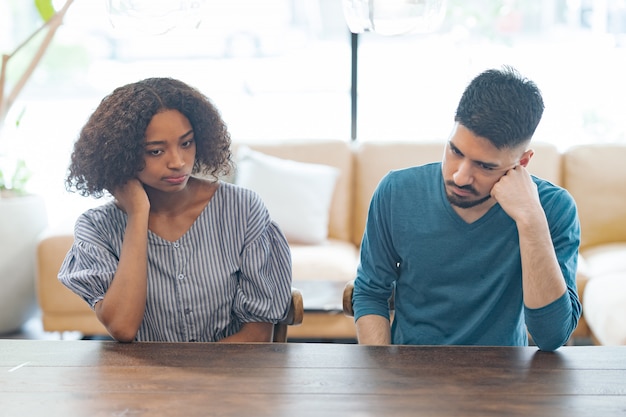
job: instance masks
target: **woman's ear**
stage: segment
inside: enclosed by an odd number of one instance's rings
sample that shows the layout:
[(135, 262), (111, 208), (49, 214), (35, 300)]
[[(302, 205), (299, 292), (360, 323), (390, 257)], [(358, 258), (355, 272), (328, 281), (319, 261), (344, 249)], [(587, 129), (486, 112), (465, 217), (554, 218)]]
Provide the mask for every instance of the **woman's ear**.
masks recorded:
[(527, 167), (531, 159), (534, 154), (534, 150), (532, 149), (528, 149), (528, 150), (524, 152), (524, 153), (520, 159), (519, 165), (524, 166), (522, 167)]

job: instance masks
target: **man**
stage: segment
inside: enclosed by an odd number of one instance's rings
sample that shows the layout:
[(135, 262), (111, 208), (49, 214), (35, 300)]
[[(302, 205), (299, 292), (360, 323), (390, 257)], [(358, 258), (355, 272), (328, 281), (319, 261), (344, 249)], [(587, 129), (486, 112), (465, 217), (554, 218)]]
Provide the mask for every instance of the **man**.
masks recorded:
[[(581, 312), (575, 281), (580, 233), (575, 203), (566, 190), (530, 175), (526, 169), (534, 153), (529, 144), (545, 108), (538, 87), (509, 66), (499, 70), (487, 70), (471, 81), (464, 92), (456, 110), (454, 127), (446, 145), (442, 162), (389, 172), (381, 181), (372, 197), (355, 282), (353, 302), (359, 344), (475, 345), (523, 346), (528, 344), (527, 330), (540, 350), (554, 350), (566, 343), (578, 322)], [(388, 299), (394, 295), (394, 320), (390, 327)]]

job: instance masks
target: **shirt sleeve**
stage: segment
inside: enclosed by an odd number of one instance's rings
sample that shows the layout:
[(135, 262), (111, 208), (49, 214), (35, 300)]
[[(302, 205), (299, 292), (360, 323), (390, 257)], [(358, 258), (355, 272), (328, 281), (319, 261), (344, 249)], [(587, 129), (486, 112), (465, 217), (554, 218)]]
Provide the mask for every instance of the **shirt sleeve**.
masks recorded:
[(60, 282), (87, 302), (93, 308), (98, 301), (102, 300), (112, 281), (119, 261), (119, 256), (107, 242), (102, 233), (88, 214), (82, 214), (76, 222), (74, 233), (74, 242), (63, 262), (58, 275)]
[(366, 225), (360, 249), (360, 260), (354, 285), (353, 299), (354, 317), (356, 322), (361, 316), (373, 314), (390, 319), (389, 300), (392, 294), (394, 283), (397, 278), (399, 258), (393, 246), (391, 229), (389, 224), (390, 214), (389, 204), (393, 199), (389, 197), (391, 183), (388, 174), (381, 182), (375, 191), (370, 204)]
[(553, 351), (566, 343), (577, 326), (582, 310), (578, 295), (576, 283), (576, 275), (578, 259), (578, 250), (580, 243), (580, 227), (575, 202), (566, 190), (554, 187), (553, 191), (542, 197), (542, 203), (550, 228), (551, 236), (558, 261), (568, 289), (563, 296), (544, 307), (537, 309), (524, 308), (525, 319), (528, 330), (537, 346), (542, 350)]
[(286, 238), (276, 223), (272, 221), (263, 203), (258, 199), (256, 203), (252, 205), (248, 222), (248, 234), (242, 254), (241, 269), (233, 307), (234, 313), (241, 322), (268, 322), (275, 323), (286, 317), (291, 299), (292, 270), (291, 253)]

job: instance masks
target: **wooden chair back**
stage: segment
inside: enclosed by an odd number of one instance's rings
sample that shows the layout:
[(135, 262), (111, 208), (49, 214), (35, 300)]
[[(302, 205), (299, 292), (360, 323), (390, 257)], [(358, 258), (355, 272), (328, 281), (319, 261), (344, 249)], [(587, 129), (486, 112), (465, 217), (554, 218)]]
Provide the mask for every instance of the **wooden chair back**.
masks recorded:
[[(354, 288), (354, 280), (350, 280), (352, 281), (347, 282), (344, 288), (343, 293), (342, 303), (343, 307), (343, 311), (346, 316), (353, 317), (354, 315), (353, 305), (352, 301)], [(389, 302), (390, 313), (393, 315), (394, 307), (394, 297), (395, 291), (390, 298), (388, 302)]]
[(274, 325), (273, 342), (282, 343), (287, 342), (287, 338), (288, 326), (293, 325), (300, 325), (303, 320), (304, 311), (303, 304), (303, 300), (301, 291), (295, 288), (292, 288), (292, 294), (289, 311), (285, 319)]
[(342, 303), (343, 307), (343, 311), (346, 316), (353, 317), (354, 315), (352, 301), (354, 286), (354, 280), (350, 280), (352, 281), (347, 282), (344, 288), (343, 293)]

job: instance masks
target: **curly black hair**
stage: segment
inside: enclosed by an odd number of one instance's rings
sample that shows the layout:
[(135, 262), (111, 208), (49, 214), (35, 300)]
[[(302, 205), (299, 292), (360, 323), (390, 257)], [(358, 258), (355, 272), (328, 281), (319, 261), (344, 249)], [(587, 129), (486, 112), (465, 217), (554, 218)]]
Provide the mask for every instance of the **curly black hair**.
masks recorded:
[(467, 128), (475, 134), (488, 140), (498, 149), (515, 147), (530, 140), (540, 122), (544, 108), (544, 104), (540, 90), (534, 82), (521, 76), (517, 70), (509, 66), (504, 66), (502, 70), (492, 69), (484, 71), (472, 80), (465, 90), (458, 105), (455, 116), (455, 121)]
[(84, 196), (102, 197), (105, 191), (109, 192), (124, 184), (144, 168), (144, 143), (146, 129), (155, 114), (168, 110), (176, 110), (182, 113), (190, 122), (194, 132), (194, 139), (196, 143), (196, 155), (193, 170), (194, 174), (209, 175), (215, 178), (229, 174), (233, 166), (231, 150), (231, 139), (225, 123), (217, 109), (208, 98), (197, 89), (181, 81), (170, 78), (149, 78), (117, 88), (104, 98), (88, 120), (75, 143), (67, 176), (65, 181), (66, 189)]

